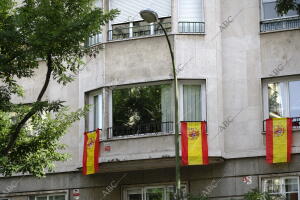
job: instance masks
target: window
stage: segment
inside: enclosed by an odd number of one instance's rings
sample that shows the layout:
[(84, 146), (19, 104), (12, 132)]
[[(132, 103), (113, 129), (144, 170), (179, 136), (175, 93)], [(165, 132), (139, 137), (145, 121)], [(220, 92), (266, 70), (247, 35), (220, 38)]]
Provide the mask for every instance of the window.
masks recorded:
[(266, 178), (262, 180), (262, 187), (263, 192), (267, 192), (273, 195), (286, 197), (284, 198), (287, 200), (298, 200), (299, 192), (299, 178), (297, 177), (276, 177), (272, 178)]
[(204, 9), (203, 0), (178, 0), (179, 6), (179, 32), (184, 33), (203, 33), (204, 31)]
[(200, 82), (190, 81), (183, 81), (183, 82), (180, 87), (181, 89), (181, 116), (181, 121), (205, 121), (206, 119), (206, 108), (205, 87), (205, 83), (201, 81)]
[(268, 104), (267, 108), (268, 108), (267, 114), (268, 112), (267, 118), (293, 117), (300, 117), (300, 80), (287, 80), (285, 81), (276, 81), (267, 83), (267, 93), (268, 97), (267, 98)]
[(91, 106), (89, 114), (89, 118), (88, 129), (90, 131), (98, 129), (102, 129), (103, 119), (103, 111), (102, 113), (103, 104), (102, 102), (103, 100), (101, 91), (97, 91), (95, 92), (91, 92), (88, 96), (88, 104), (92, 105)]
[[(158, 185), (154, 186), (150, 186), (132, 187), (126, 188), (123, 190), (124, 200), (173, 200), (174, 198), (173, 199), (175, 192), (175, 186), (171, 185)], [(187, 192), (187, 188), (186, 185), (182, 185), (182, 189), (184, 194), (188, 193)]]
[(67, 198), (66, 194), (46, 194), (48, 195), (44, 194), (46, 195), (41, 195), (31, 196), (30, 195), (29, 200), (67, 200)]
[[(168, 32), (172, 31), (171, 30), (171, 0), (150, 0), (152, 1), (144, 0), (110, 0), (110, 9), (116, 9), (120, 10), (120, 14), (111, 22), (111, 30), (107, 31), (109, 36), (108, 40), (117, 40), (129, 38), (145, 36), (150, 35), (162, 34), (162, 31), (158, 30), (161, 29), (154, 24), (150, 24), (146, 22), (140, 17), (139, 12), (142, 10), (151, 8), (157, 12), (160, 19), (163, 24)], [(169, 22), (163, 22), (167, 18)]]
[[(292, 125), (294, 129), (300, 129), (300, 92), (299, 94), (300, 88), (300, 78), (294, 77), (296, 78), (279, 78), (277, 79), (264, 81), (263, 86), (264, 111), (264, 118), (265, 119), (272, 118), (291, 117), (293, 120)], [(266, 124), (264, 119), (264, 123), (263, 131), (267, 130), (266, 129)]]
[[(265, 32), (276, 31), (284, 30), (299, 29), (300, 27), (300, 19), (298, 13), (294, 10), (290, 10), (287, 14), (283, 15), (282, 16), (277, 13), (276, 8), (276, 0), (262, 0), (261, 9), (261, 20), (262, 18), (261, 25), (261, 32)], [(300, 1), (300, 0), (295, 0), (299, 5)]]
[(111, 99), (112, 105), (112, 116), (111, 123), (112, 127), (110, 132), (115, 136), (119, 136), (140, 134), (151, 133), (164, 132), (168, 132), (172, 131), (173, 123), (173, 119), (171, 109), (171, 84), (162, 84), (160, 85), (144, 85), (121, 88), (114, 89), (111, 94), (112, 100)]
[[(262, 14), (263, 20), (273, 19), (280, 18), (284, 18), (289, 17), (298, 16), (297, 11), (291, 10), (285, 15), (281, 16), (277, 13), (276, 8), (276, 0), (262, 0)], [(300, 3), (300, 0), (297, 0), (297, 3)]]

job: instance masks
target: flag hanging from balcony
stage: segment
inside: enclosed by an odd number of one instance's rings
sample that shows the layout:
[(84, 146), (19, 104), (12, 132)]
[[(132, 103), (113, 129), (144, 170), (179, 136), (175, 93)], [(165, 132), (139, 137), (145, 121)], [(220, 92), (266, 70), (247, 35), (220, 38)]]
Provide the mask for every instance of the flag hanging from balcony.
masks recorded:
[(207, 139), (206, 126), (206, 122), (181, 122), (181, 138), (182, 160), (182, 165), (204, 165), (208, 164), (208, 148)]
[(98, 129), (95, 131), (89, 132), (85, 132), (84, 135), (84, 144), (83, 163), (83, 174), (86, 175), (93, 174), (97, 172), (98, 168), (99, 153), (99, 149), (100, 143), (99, 145), (100, 130)]
[(278, 163), (289, 162), (291, 158), (291, 154), (292, 134), (292, 119), (290, 118), (274, 118), (270, 119), (266, 119), (266, 159), (268, 163)]

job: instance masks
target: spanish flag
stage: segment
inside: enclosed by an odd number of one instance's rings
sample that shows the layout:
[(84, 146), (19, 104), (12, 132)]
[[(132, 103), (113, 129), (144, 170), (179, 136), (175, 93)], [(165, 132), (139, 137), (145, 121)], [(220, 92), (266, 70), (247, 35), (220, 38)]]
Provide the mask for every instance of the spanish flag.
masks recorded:
[(204, 165), (208, 164), (208, 148), (207, 139), (206, 126), (206, 122), (181, 122), (181, 138), (182, 160), (182, 165)]
[(292, 119), (290, 118), (274, 118), (270, 119), (266, 119), (266, 159), (268, 163), (280, 163), (289, 162), (291, 158), (291, 154), (292, 134)]
[(85, 132), (84, 135), (84, 144), (83, 163), (83, 174), (86, 175), (92, 174), (96, 173), (98, 169), (99, 151), (99, 145), (100, 147), (99, 140), (100, 130), (98, 129), (95, 131), (89, 132)]

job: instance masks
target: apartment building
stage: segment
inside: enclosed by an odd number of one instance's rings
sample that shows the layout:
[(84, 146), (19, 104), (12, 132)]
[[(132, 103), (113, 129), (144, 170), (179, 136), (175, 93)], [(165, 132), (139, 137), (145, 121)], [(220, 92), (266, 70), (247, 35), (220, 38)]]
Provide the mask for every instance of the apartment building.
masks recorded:
[[(156, 11), (168, 33), (173, 47), (179, 82), (179, 99), (180, 121), (207, 121), (209, 165), (181, 167), (181, 177), (182, 187), (185, 192), (193, 195), (206, 194), (213, 199), (241, 199), (245, 193), (255, 188), (274, 194), (280, 194), (291, 200), (300, 199), (299, 191), (300, 163), (300, 41), (299, 37), (300, 19), (297, 13), (292, 11), (281, 17), (275, 11), (276, 0), (104, 0), (97, 2), (97, 6), (107, 9), (117, 8), (121, 11), (120, 15), (104, 27), (102, 33), (92, 36), (87, 42), (87, 49), (101, 44), (104, 46), (96, 58), (86, 58), (86, 64), (74, 82), (65, 87), (52, 82), (45, 97), (50, 100), (62, 99), (75, 109), (91, 103), (92, 107), (87, 117), (74, 125), (61, 141), (68, 145), (67, 152), (72, 153), (72, 159), (63, 163), (57, 163), (56, 173), (47, 174), (47, 178), (40, 179), (29, 176), (16, 176), (8, 178), (0, 178), (0, 200), (70, 200), (74, 199), (93, 200), (171, 200), (174, 192), (175, 179), (174, 112), (174, 104), (171, 59), (167, 43), (162, 31), (157, 24), (148, 24), (140, 18), (139, 11), (148, 8)], [(270, 164), (266, 163), (265, 119), (278, 117), (293, 117), (293, 127), (292, 159), (290, 163), (278, 164)], [(100, 145), (99, 172), (85, 177), (82, 173), (83, 132), (101, 129)], [(25, 103), (33, 100), (43, 78), (44, 70), (41, 66), (37, 78), (29, 80), (23, 80), (26, 93)]]

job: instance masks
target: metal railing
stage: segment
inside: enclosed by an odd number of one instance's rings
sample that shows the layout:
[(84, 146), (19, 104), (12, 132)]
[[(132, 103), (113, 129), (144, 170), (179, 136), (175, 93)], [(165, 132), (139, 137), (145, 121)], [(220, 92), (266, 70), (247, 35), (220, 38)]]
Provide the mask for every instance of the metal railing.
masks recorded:
[[(108, 39), (109, 41), (116, 40), (120, 40), (132, 38), (142, 37), (152, 35), (158, 35), (163, 34), (163, 32), (161, 28), (160, 28), (158, 24), (152, 24), (154, 25), (136, 26), (125, 28), (118, 28), (111, 30), (108, 31)], [(166, 27), (167, 32), (171, 32), (171, 22), (166, 22), (168, 23), (162, 23), (165, 29)]]
[(102, 33), (98, 33), (98, 34), (92, 36), (88, 38), (88, 40), (86, 42), (86, 46), (89, 47), (99, 44), (103, 42)]
[(300, 17), (297, 16), (297, 17), (284, 18), (278, 19), (261, 21), (261, 25), (260, 26), (261, 32), (267, 32), (284, 30), (295, 29), (299, 29), (300, 27)]
[(122, 136), (137, 135), (142, 135), (152, 133), (172, 133), (173, 131), (173, 122), (169, 121), (171, 122), (153, 122), (145, 124), (140, 124), (136, 126), (128, 127), (124, 126), (116, 127), (109, 127), (107, 133), (107, 138)]
[[(292, 125), (293, 129), (300, 129), (300, 117), (293, 117), (292, 120)], [(263, 132), (266, 132), (266, 120), (264, 120), (263, 123)]]
[(205, 33), (205, 23), (203, 22), (179, 22), (178, 25), (178, 29), (179, 33)]

